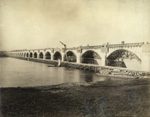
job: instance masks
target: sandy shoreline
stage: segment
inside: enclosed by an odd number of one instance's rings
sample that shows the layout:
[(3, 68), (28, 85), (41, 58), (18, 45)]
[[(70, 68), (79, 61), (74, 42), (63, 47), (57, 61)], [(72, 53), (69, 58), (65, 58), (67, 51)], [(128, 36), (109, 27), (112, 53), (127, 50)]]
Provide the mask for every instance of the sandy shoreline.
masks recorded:
[(1, 88), (1, 101), (2, 99), (1, 106), (0, 110), (3, 116), (16, 116), (23, 117), (21, 116), (36, 117), (42, 117), (40, 116), (49, 117), (97, 117), (120, 116), (142, 116), (140, 117), (150, 116), (150, 92), (149, 88), (150, 84), (150, 79), (130, 79), (132, 80), (124, 81), (118, 80), (116, 81), (110, 80), (93, 83), (65, 83), (58, 85), (43, 86), (33, 87), (29, 87), (7, 88)]

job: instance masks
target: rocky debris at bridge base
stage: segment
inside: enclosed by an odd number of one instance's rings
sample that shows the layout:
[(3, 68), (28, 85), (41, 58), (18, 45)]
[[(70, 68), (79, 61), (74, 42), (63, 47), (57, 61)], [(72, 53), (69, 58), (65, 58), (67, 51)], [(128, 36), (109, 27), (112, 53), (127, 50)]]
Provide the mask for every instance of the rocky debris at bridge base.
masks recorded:
[[(92, 71), (99, 74), (99, 75), (103, 76), (116, 77), (131, 78), (136, 78), (140, 79), (143, 78), (148, 78), (150, 76), (150, 72), (142, 71), (132, 70), (123, 68), (108, 66), (102, 66), (91, 64), (81, 64), (83, 63), (77, 64), (77, 63), (62, 61), (64, 62), (61, 62), (60, 66), (63, 67), (69, 67), (77, 69), (86, 70)], [(51, 60), (41, 59), (31, 58), (15, 57), (16, 58), (26, 60), (37, 62), (44, 63), (49, 65), (50, 64), (56, 66), (58, 65), (58, 61), (56, 60)]]
[(117, 116), (121, 117), (122, 116), (139, 116), (143, 117), (150, 116), (150, 88), (149, 90), (150, 84), (150, 79), (131, 79), (126, 81), (116, 80), (115, 81), (111, 80), (101, 81), (94, 83), (66, 83), (58, 85), (45, 86), (35, 87), (31, 87), (5, 88), (1, 88), (1, 97), (2, 101), (0, 110), (2, 113), (3, 117), (8, 116), (16, 116), (23, 117), (21, 116), (36, 117), (43, 117), (41, 116), (48, 117), (100, 117)]

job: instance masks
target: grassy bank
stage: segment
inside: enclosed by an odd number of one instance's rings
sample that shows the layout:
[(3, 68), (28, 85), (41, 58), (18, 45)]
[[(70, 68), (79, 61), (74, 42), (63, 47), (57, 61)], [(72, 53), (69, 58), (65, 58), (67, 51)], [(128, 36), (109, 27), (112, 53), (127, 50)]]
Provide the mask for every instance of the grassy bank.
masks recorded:
[(109, 80), (95, 83), (88, 84), (78, 83), (68, 83), (59, 85), (49, 86), (34, 87), (22, 88), (1, 88), (1, 97), (2, 99), (0, 111), (2, 112), (2, 116), (12, 117), (16, 116), (23, 117), (21, 116), (36, 117), (96, 117), (123, 116), (127, 117), (128, 116), (139, 116), (143, 117), (150, 116), (150, 93), (149, 89), (150, 83), (150, 79), (133, 79), (126, 81), (113, 81)]

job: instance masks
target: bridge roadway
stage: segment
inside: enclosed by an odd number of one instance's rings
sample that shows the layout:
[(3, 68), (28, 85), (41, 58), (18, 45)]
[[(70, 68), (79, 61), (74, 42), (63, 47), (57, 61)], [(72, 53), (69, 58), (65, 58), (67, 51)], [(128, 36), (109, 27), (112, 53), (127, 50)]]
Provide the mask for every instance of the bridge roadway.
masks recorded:
[(150, 72), (150, 44), (141, 42), (142, 43), (126, 43), (122, 42), (121, 44), (107, 44), (92, 46), (82, 46), (70, 48), (48, 48), (42, 49), (22, 50), (15, 50), (7, 52), (8, 56), (22, 59), (40, 62), (53, 64), (57, 64), (57, 60), (60, 59), (61, 61), (61, 66), (77, 68), (81, 69), (94, 71), (100, 73), (100, 75), (110, 75), (119, 74), (120, 72), (125, 75), (131, 77), (139, 74), (143, 74), (146, 72)]

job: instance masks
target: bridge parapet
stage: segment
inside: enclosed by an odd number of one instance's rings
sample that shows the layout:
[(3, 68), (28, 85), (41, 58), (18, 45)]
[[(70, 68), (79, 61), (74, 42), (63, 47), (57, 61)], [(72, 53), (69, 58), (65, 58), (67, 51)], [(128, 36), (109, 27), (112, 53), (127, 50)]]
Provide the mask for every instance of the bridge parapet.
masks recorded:
[(54, 48), (54, 51), (59, 51), (60, 53), (61, 49), (59, 48)]
[[(113, 48), (115, 48), (118, 47), (116, 48), (121, 47), (141, 47), (144, 43), (145, 42), (140, 42), (138, 43), (129, 43), (115, 44), (106, 44), (106, 47)], [(82, 46), (70, 48), (66, 48), (66, 50), (77, 50), (77, 48), (81, 47), (83, 49), (99, 49), (105, 46), (103, 45), (105, 44), (101, 45), (89, 46)]]
[(27, 49), (22, 49), (24, 50), (12, 50), (9, 52), (16, 52), (27, 51)]
[(146, 43), (148, 44), (144, 44), (142, 48), (142, 52), (145, 53), (150, 53), (150, 43)]
[[(115, 44), (106, 44), (106, 47), (111, 48), (126, 47), (141, 47), (144, 43), (145, 42), (142, 42), (138, 43), (129, 43)], [(104, 45), (97, 45), (93, 46), (83, 46), (68, 48), (65, 49), (68, 50), (76, 50), (80, 47), (82, 49), (102, 49), (100, 48), (104, 47)], [(13, 50), (9, 52), (17, 52), (28, 51), (32, 51), (45, 50), (49, 50), (54, 49), (56, 51), (61, 51), (61, 49), (59, 48), (44, 48), (40, 49), (34, 49), (26, 50), (28, 49), (18, 50)]]
[(82, 49), (99, 49), (104, 46), (102, 45), (97, 45), (95, 46), (82, 46)]
[(129, 43), (115, 44), (108, 44), (107, 47), (112, 48), (126, 47), (140, 47), (145, 43), (143, 42), (139, 43)]
[(77, 50), (77, 47), (73, 47), (71, 48), (66, 48), (66, 50)]

